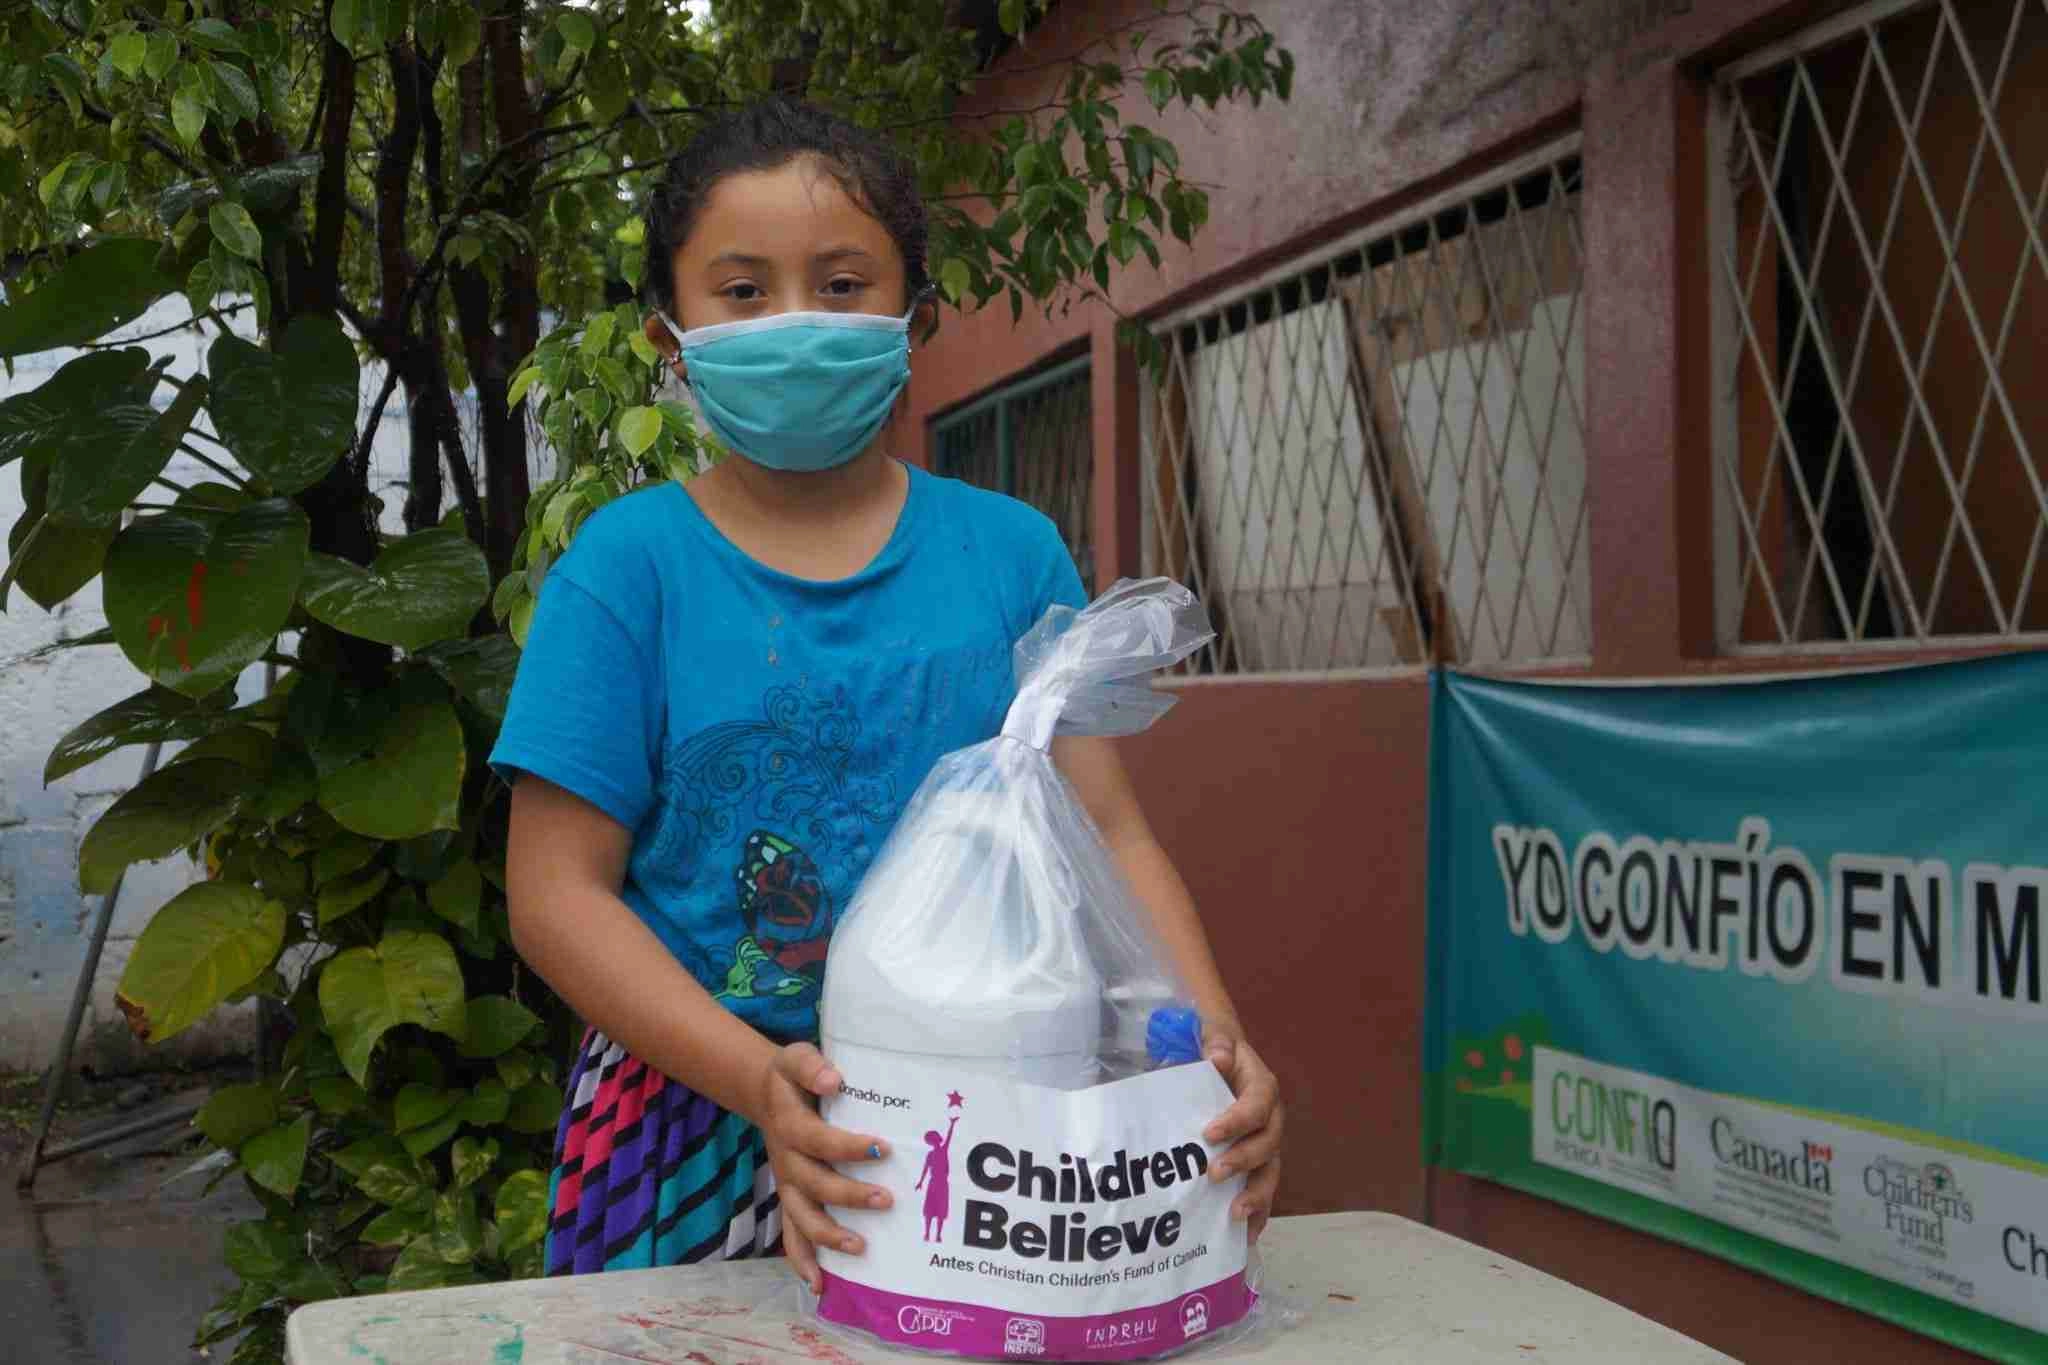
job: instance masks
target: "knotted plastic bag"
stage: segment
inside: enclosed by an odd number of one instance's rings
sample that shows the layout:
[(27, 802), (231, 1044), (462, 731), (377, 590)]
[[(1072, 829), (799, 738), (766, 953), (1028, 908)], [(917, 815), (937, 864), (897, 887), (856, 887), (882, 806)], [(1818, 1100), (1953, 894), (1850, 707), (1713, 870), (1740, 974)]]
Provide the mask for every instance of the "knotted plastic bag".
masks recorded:
[(891, 1210), (832, 1210), (867, 1246), (860, 1257), (821, 1247), (826, 1283), (819, 1314), (898, 1346), (986, 1358), (1135, 1359), (1163, 1355), (1211, 1340), (1248, 1316), (1258, 1296), (1246, 1272), (1245, 1227), (1228, 1216), (1244, 1178), (1214, 1183), (1206, 1171), (1219, 1152), (1199, 1135), (1232, 1100), (1222, 1077), (1201, 1059), (1197, 1019), (1153, 925), (1049, 751), (1058, 735), (1130, 735), (1154, 723), (1176, 700), (1151, 688), (1149, 676), (1197, 651), (1213, 636), (1204, 610), (1184, 586), (1159, 579), (1120, 582), (1082, 611), (1056, 607), (1015, 647), (1018, 689), (1001, 736), (942, 758), (915, 794), (834, 934), (820, 1003), (823, 1050), (845, 1081), (823, 1107), (828, 1123), (887, 1139), (888, 1158), (847, 1172), (894, 1192)]

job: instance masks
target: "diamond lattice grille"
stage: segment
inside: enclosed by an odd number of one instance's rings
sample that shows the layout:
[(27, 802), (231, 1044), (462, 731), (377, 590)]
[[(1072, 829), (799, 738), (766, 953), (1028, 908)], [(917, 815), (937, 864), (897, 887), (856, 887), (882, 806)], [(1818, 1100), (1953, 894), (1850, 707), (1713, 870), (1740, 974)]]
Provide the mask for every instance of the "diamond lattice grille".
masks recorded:
[(2048, 575), (2040, 571), (2048, 513), (2040, 451), (2048, 439), (2048, 246), (2048, 98), (2048, 5), (2041, 0), (1892, 1), (1860, 7), (1798, 41), (1726, 70), (1717, 83), (1714, 174), (1716, 237), (1718, 596), (1722, 640), (1736, 648), (2037, 635), (2048, 631)]
[(938, 472), (1016, 497), (1050, 516), (1066, 541), (1084, 582), (1092, 590), (1093, 565), (1092, 516), (1093, 454), (1091, 384), (1085, 360), (1024, 381), (955, 413), (934, 420), (932, 428)]
[(1168, 356), (1144, 403), (1145, 570), (1186, 581), (1202, 595), (1219, 627), (1218, 641), (1190, 667), (1214, 673), (1321, 672), (1408, 666), (1438, 658), (1482, 666), (1584, 657), (1590, 653), (1581, 308), (1580, 169), (1576, 154), (1558, 150), (1394, 226), (1373, 231), (1274, 279), (1156, 329)]

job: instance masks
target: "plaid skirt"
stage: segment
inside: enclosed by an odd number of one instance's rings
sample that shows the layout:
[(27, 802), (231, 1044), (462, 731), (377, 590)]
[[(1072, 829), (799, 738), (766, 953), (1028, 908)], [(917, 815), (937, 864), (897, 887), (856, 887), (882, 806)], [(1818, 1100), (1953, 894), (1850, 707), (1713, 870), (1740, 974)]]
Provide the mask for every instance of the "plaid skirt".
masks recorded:
[(550, 1185), (545, 1264), (548, 1276), (653, 1267), (780, 1253), (780, 1216), (773, 1178), (759, 1129), (641, 1062), (594, 1029), (586, 1034), (569, 1076), (567, 1105), (558, 1126)]

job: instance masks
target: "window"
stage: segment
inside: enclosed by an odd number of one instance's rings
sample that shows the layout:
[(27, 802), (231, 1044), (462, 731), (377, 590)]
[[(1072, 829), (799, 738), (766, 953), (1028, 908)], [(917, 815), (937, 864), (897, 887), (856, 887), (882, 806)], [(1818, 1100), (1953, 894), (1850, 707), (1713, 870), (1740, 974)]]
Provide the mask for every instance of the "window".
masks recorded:
[(1092, 537), (1093, 435), (1089, 359), (1084, 355), (1027, 378), (931, 421), (930, 430), (935, 472), (1014, 496), (1044, 512), (1058, 527), (1091, 594), (1094, 590)]
[(1219, 637), (1190, 669), (1216, 673), (1324, 672), (1413, 666), (1438, 658), (1485, 666), (1584, 657), (1590, 654), (1581, 317), (1580, 165), (1574, 139), (1155, 328), (1168, 359), (1143, 402), (1144, 569), (1186, 581), (1208, 604)]
[(2048, 630), (2043, 444), (2048, 442), (2048, 264), (2043, 211), (2048, 202), (2048, 7), (2035, 0), (1894, 0), (1863, 6), (1717, 74), (1709, 172), (1714, 235), (1716, 592), (1720, 638), (1730, 650), (2039, 636)]

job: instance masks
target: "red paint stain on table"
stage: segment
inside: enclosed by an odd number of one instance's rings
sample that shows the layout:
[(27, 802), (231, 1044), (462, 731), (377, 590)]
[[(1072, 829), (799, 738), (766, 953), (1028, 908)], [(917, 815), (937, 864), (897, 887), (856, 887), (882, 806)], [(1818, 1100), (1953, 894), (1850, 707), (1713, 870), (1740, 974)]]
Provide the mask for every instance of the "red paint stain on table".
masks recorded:
[(856, 1359), (835, 1345), (814, 1329), (792, 1325), (789, 1330), (792, 1338), (804, 1352), (809, 1359), (829, 1365), (861, 1365)]

